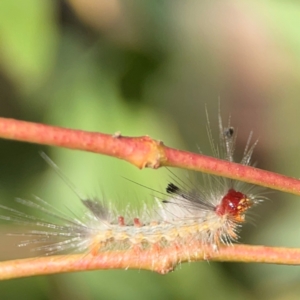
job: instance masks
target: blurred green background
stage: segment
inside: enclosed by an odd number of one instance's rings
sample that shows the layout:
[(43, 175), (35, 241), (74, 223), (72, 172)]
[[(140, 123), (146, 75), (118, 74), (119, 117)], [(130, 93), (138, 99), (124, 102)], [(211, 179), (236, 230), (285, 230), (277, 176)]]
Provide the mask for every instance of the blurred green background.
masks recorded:
[[(259, 142), (253, 157), (259, 167), (299, 178), (300, 170), (298, 129), (300, 106), (300, 3), (296, 1), (236, 1), (206, 1), (70, 0), (65, 2), (52, 0), (0, 0), (0, 116), (80, 129), (112, 133), (120, 130), (123, 135), (134, 136), (148, 134), (153, 138), (162, 140), (169, 146), (194, 151), (199, 147), (206, 153), (210, 153), (206, 135), (205, 103), (210, 113), (212, 126), (216, 126), (219, 97), (224, 119), (231, 115), (232, 122), (238, 129), (237, 151), (241, 151), (252, 129)], [(36, 277), (0, 282), (0, 299), (251, 299), (300, 299), (300, 267), (203, 262), (182, 265), (175, 273), (164, 276), (144, 271), (99, 271)], [(76, 209), (76, 198), (39, 156), (38, 152), (43, 150), (53, 159), (82, 192), (92, 196), (97, 195), (116, 202), (121, 206), (129, 202), (142, 203), (151, 199), (151, 192), (125, 180), (121, 176), (158, 190), (163, 190), (170, 176), (166, 170), (138, 170), (126, 162), (93, 154), (0, 140), (0, 204), (14, 206), (14, 197), (31, 198), (32, 194), (38, 195), (57, 207)], [(299, 220), (300, 200), (295, 196), (275, 192), (268, 195), (271, 199), (256, 209), (255, 226), (249, 225), (243, 228), (241, 242), (277, 246), (300, 247)], [(34, 255), (25, 249), (16, 247), (16, 241), (3, 234), (1, 238), (0, 259), (4, 260)], [(13, 224), (1, 223), (1, 233), (15, 231)]]

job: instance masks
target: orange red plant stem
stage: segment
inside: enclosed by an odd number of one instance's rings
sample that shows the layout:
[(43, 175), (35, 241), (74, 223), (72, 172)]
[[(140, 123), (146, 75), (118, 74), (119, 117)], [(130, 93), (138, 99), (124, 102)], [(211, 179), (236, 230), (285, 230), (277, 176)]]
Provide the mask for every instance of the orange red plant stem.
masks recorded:
[(0, 262), (0, 280), (58, 273), (82, 271), (101, 269), (101, 270), (112, 269), (134, 269), (155, 271), (161, 274), (165, 274), (173, 270), (179, 263), (204, 260), (219, 261), (265, 263), (292, 265), (300, 265), (300, 249), (277, 248), (260, 246), (238, 245), (223, 247), (217, 252), (206, 251), (199, 244), (195, 243), (188, 250), (183, 247), (171, 248), (167, 248), (159, 252), (154, 250), (142, 251), (137, 254), (134, 250), (120, 251), (104, 253), (95, 256), (90, 254), (82, 254), (64, 255), (15, 260), (11, 261)]
[[(177, 167), (210, 173), (272, 188), (300, 195), (300, 181), (296, 179), (251, 167), (225, 161), (215, 158), (174, 149), (166, 146), (161, 142), (154, 140), (147, 136), (139, 137), (124, 137), (118, 134), (113, 135), (69, 129), (22, 121), (12, 119), (0, 118), (0, 138), (54, 146), (87, 151), (113, 156), (127, 161), (140, 168), (147, 167), (158, 168), (162, 166)], [(180, 246), (167, 248), (158, 251), (154, 249), (147, 250), (137, 253), (133, 250), (105, 252), (97, 255), (85, 254), (54, 256), (0, 262), (0, 279), (5, 279), (48, 274), (100, 269), (142, 269), (155, 271), (164, 274), (173, 270), (181, 262), (206, 260), (215, 261), (248, 262), (300, 265), (300, 249), (278, 248), (260, 246), (238, 245), (223, 247), (217, 252), (213, 252), (199, 244), (195, 243), (184, 248)]]
[(165, 146), (162, 142), (154, 140), (147, 136), (137, 137), (125, 137), (118, 134), (107, 134), (50, 126), (42, 124), (4, 118), (0, 118), (0, 138), (67, 148), (72, 149), (88, 151), (111, 156), (128, 161), (139, 168), (149, 167), (154, 168), (158, 168), (162, 166), (176, 167), (194, 170), (239, 180), (295, 194), (300, 196), (300, 180), (271, 172), (222, 160), (204, 155), (192, 153), (175, 149)]

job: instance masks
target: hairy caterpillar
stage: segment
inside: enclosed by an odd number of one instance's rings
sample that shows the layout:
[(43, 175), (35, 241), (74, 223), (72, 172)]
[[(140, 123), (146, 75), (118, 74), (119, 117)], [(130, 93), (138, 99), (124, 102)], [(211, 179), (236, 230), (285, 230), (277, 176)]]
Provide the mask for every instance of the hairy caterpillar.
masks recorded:
[[(252, 206), (257, 204), (265, 198), (255, 192), (255, 186), (243, 183), (235, 180), (204, 174), (205, 184), (196, 186), (179, 181), (167, 184), (164, 201), (156, 200), (152, 208), (144, 207), (139, 213), (139, 217), (117, 212), (113, 205), (108, 206), (98, 199), (87, 199), (79, 194), (68, 179), (62, 174), (58, 168), (46, 155), (42, 154), (43, 158), (49, 163), (73, 190), (79, 198), (83, 206), (84, 211), (80, 217), (71, 216), (59, 211), (42, 199), (36, 197), (35, 201), (16, 199), (19, 203), (41, 211), (46, 218), (32, 216), (17, 210), (0, 205), (5, 210), (10, 214), (0, 216), (4, 220), (16, 222), (22, 225), (28, 225), (34, 228), (21, 236), (29, 236), (28, 240), (22, 242), (21, 246), (37, 244), (36, 250), (41, 250), (49, 255), (67, 251), (82, 252), (86, 251), (95, 255), (105, 251), (133, 249), (144, 251), (153, 247), (158, 251), (166, 247), (187, 246), (195, 241), (206, 247), (211, 247), (212, 251), (216, 251), (221, 244), (229, 244), (238, 240), (238, 230), (245, 221), (245, 214)], [(215, 145), (209, 125), (208, 133), (213, 153), (217, 157), (230, 161), (234, 161), (235, 132), (229, 121), (227, 126), (223, 127), (221, 117), (219, 116), (220, 145)], [(249, 165), (256, 142), (250, 146), (251, 139), (250, 135), (240, 164)]]

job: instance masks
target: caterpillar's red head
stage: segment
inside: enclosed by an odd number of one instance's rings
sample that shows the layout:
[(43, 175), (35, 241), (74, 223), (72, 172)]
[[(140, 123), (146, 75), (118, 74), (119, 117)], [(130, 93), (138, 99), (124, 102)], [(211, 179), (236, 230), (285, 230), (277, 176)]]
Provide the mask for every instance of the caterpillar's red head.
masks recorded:
[(216, 213), (221, 216), (226, 215), (230, 215), (235, 221), (239, 222), (243, 222), (245, 218), (244, 214), (246, 210), (247, 210), (253, 205), (253, 201), (250, 199), (244, 194), (240, 192), (238, 192), (233, 189), (229, 189), (229, 190), (226, 195), (222, 198), (221, 202), (216, 208)]

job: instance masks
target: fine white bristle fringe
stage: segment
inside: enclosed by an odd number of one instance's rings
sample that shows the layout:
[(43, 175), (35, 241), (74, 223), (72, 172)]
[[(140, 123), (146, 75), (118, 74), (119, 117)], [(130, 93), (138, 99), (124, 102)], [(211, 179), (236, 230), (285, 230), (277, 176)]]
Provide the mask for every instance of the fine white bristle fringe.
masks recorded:
[[(41, 153), (42, 157), (56, 172), (72, 190), (81, 201), (83, 214), (79, 216), (70, 215), (60, 211), (47, 202), (37, 197), (33, 200), (16, 199), (18, 203), (29, 207), (42, 213), (43, 217), (36, 217), (11, 208), (0, 205), (7, 214), (0, 215), (1, 219), (32, 228), (27, 232), (17, 234), (27, 238), (19, 246), (37, 245), (33, 249), (42, 251), (48, 255), (64, 252), (89, 252), (96, 254), (106, 251), (123, 250), (138, 247), (141, 251), (149, 249), (154, 246), (158, 249), (179, 245), (188, 247), (191, 242), (196, 241), (216, 251), (221, 244), (230, 244), (237, 241), (240, 228), (245, 221), (245, 215), (250, 207), (262, 201), (264, 197), (258, 194), (255, 186), (230, 179), (204, 174), (204, 184), (196, 185), (191, 182), (185, 182), (172, 173), (172, 181), (167, 186), (162, 199), (155, 198), (153, 207), (144, 206), (137, 215), (129, 211), (117, 212), (113, 204), (108, 205), (97, 199), (85, 198), (45, 153)], [(233, 162), (236, 135), (234, 129), (230, 124), (230, 118), (227, 126), (223, 128), (222, 119), (219, 115), (219, 145), (214, 142), (210, 125), (208, 120), (208, 135), (212, 150), (214, 156)], [(254, 148), (257, 142), (251, 143), (252, 134), (251, 132), (240, 164), (249, 165)]]

